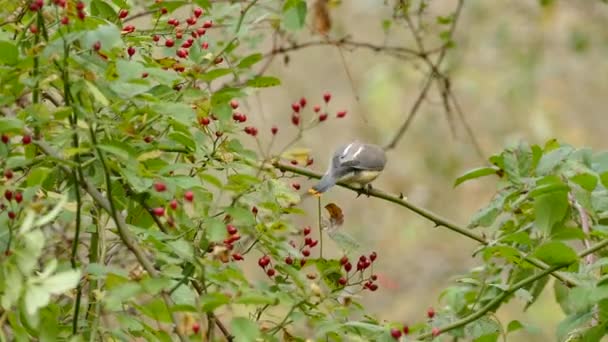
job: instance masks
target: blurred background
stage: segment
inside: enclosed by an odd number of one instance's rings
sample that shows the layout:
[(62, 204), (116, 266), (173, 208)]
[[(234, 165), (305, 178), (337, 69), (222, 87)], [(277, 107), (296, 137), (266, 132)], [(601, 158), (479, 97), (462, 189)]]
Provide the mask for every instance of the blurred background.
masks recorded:
[[(606, 112), (608, 84), (608, 5), (600, 1), (494, 1), (466, 0), (454, 36), (455, 48), (449, 50), (443, 67), (450, 75), (452, 88), (483, 152), (484, 159), (477, 153), (460, 119), (454, 116), (455, 134), (451, 131), (437, 87), (433, 86), (407, 133), (388, 154), (389, 162), (383, 175), (374, 183), (374, 187), (393, 193), (403, 193), (410, 201), (464, 225), (472, 214), (490, 200), (496, 188), (495, 179), (486, 178), (453, 188), (454, 179), (466, 170), (483, 165), (489, 156), (522, 140), (541, 144), (552, 137), (579, 147), (587, 146), (600, 151), (608, 146)], [(308, 116), (312, 105), (322, 103), (322, 94), (328, 90), (333, 95), (329, 109), (330, 119), (304, 135), (294, 147), (310, 149), (316, 171), (323, 172), (328, 164), (329, 154), (340, 144), (356, 139), (386, 145), (404, 120), (417, 97), (426, 76), (426, 70), (421, 62), (401, 60), (368, 50), (315, 46), (289, 53), (289, 64), (285, 64), (282, 56), (276, 57), (266, 73), (281, 78), (283, 86), (265, 89), (250, 96), (244, 106), (263, 133), (275, 124), (280, 127), (277, 147), (283, 146), (297, 134), (291, 123), (291, 104), (303, 96), (308, 99)], [(427, 307), (441, 308), (437, 298), (453, 277), (465, 273), (479, 262), (470, 256), (477, 245), (445, 228), (438, 228), (410, 211), (378, 199), (357, 198), (352, 191), (336, 188), (323, 197), (325, 203), (336, 202), (346, 214), (343, 230), (359, 241), (362, 253), (377, 251), (379, 256), (375, 269), (383, 279), (379, 292), (363, 294), (362, 301), (373, 314), (391, 321), (416, 322), (424, 320)], [(401, 24), (395, 24), (385, 33), (381, 22), (392, 17), (392, 5), (378, 0), (349, 0), (330, 7), (332, 27), (328, 35), (335, 40), (348, 35), (354, 41), (416, 48), (411, 33)], [(504, 325), (516, 318), (539, 329), (534, 333), (521, 331), (510, 336), (510, 340), (527, 341), (555, 340), (555, 326), (564, 317), (553, 298), (552, 285), (548, 292), (525, 313), (521, 312), (525, 303), (515, 299), (499, 310), (498, 317)], [(456, 9), (457, 1), (431, 1), (423, 19), (429, 24), (422, 36), (428, 48), (439, 46), (437, 15), (448, 16)], [(301, 205), (311, 216), (299, 219), (302, 225), (316, 223), (316, 200), (306, 200)], [(321, 39), (303, 32), (295, 41), (300, 42)], [(334, 243), (325, 248), (334, 256), (341, 256)], [(348, 110), (347, 118), (335, 119), (337, 110)], [(312, 183), (301, 179), (303, 193)]]

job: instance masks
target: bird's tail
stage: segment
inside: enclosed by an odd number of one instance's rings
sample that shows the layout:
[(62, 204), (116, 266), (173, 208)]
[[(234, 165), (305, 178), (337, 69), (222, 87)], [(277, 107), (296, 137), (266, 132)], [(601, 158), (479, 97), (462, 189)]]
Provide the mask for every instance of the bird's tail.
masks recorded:
[(337, 180), (333, 174), (325, 174), (316, 185), (313, 186), (309, 191), (313, 193), (318, 194), (323, 193), (336, 184)]

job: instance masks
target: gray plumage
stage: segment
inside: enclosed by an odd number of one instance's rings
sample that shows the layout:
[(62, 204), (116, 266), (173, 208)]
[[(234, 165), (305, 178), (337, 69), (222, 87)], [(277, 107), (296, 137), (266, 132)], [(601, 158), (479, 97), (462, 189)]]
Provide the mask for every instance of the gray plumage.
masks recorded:
[(340, 146), (333, 154), (326, 172), (317, 185), (313, 186), (312, 190), (318, 193), (322, 193), (326, 191), (338, 182), (342, 181), (362, 187), (375, 179), (385, 167), (386, 163), (386, 156), (384, 151), (380, 146), (358, 142), (353, 142), (346, 145)]

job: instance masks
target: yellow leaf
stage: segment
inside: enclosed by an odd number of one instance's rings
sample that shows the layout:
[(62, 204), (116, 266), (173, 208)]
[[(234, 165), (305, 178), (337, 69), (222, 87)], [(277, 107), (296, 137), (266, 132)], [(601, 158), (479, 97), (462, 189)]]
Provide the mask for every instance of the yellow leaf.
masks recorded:
[(140, 155), (137, 158), (138, 161), (143, 161), (157, 158), (162, 155), (162, 152), (159, 150), (152, 150), (154, 151), (147, 152)]

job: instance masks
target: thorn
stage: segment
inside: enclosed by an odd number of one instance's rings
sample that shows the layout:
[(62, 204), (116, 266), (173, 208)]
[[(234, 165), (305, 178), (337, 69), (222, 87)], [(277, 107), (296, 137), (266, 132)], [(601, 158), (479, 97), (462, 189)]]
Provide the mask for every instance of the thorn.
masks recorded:
[(404, 199), (404, 196), (402, 192), (399, 194), (399, 199), (402, 200)]

